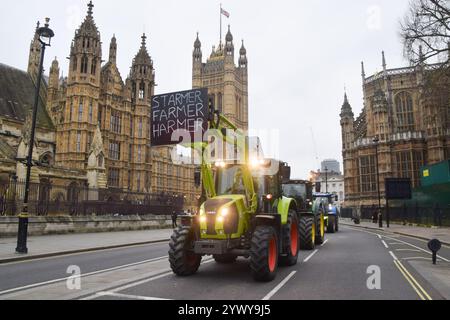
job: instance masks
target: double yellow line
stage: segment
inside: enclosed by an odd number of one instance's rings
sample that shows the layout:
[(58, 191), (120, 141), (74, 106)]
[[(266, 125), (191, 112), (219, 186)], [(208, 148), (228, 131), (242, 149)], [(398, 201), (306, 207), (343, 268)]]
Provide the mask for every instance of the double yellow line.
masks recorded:
[(394, 258), (394, 263), (396, 266), (400, 271), (405, 278), (416, 292), (422, 300), (433, 300), (431, 297), (415, 279), (408, 271), (399, 260), (395, 259)]

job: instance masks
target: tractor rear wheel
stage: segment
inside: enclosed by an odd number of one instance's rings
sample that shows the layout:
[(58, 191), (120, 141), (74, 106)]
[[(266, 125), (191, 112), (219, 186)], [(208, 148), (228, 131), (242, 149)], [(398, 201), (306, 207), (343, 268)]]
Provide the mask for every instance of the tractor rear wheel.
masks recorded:
[(315, 247), (315, 233), (314, 218), (305, 216), (300, 218), (299, 228), (300, 248), (300, 249), (305, 250), (313, 250)]
[(336, 217), (332, 216), (329, 216), (328, 219), (327, 229), (327, 233), (335, 233), (336, 221)]
[(275, 278), (278, 266), (278, 258), (279, 254), (277, 233), (273, 227), (261, 225), (256, 227), (251, 240), (250, 259), (250, 265), (253, 277), (256, 281), (264, 281), (266, 282), (271, 281)]
[(339, 216), (336, 216), (336, 220), (335, 229), (336, 232), (339, 232)]
[(316, 232), (315, 243), (316, 245), (320, 245), (324, 243), (325, 239), (325, 221), (324, 214), (322, 213), (316, 217)]
[(222, 255), (213, 255), (214, 260), (218, 263), (221, 264), (229, 264), (233, 263), (237, 260), (237, 256), (229, 254), (226, 254)]
[(287, 266), (292, 266), (297, 264), (299, 251), (299, 223), (297, 215), (295, 211), (290, 211), (288, 217), (287, 224), (283, 228), (283, 247), (285, 255), (280, 257), (280, 264)]
[(194, 246), (194, 231), (192, 228), (180, 227), (174, 231), (169, 244), (170, 249), (169, 252), (169, 260), (171, 268), (174, 273), (179, 276), (189, 276), (195, 274), (198, 270), (202, 259), (201, 255), (195, 254), (193, 246)]

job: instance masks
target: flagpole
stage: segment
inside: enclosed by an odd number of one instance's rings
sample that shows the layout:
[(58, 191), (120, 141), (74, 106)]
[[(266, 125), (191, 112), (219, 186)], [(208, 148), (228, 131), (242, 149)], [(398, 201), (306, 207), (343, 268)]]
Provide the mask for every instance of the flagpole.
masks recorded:
[(222, 44), (221, 40), (222, 42), (222, 4), (220, 4), (220, 48)]

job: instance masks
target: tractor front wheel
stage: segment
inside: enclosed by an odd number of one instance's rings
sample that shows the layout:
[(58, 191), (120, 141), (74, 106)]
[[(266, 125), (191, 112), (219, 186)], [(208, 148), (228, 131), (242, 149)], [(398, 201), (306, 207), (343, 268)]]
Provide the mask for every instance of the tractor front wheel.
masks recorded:
[(294, 211), (290, 211), (288, 217), (287, 224), (283, 228), (283, 243), (285, 256), (280, 256), (280, 264), (287, 266), (292, 266), (297, 264), (299, 251), (299, 223), (297, 215)]
[(261, 225), (262, 226), (257, 226), (252, 236), (250, 254), (250, 265), (253, 276), (256, 281), (262, 281), (266, 282), (271, 281), (275, 278), (278, 266), (278, 258), (279, 254), (277, 233), (273, 227)]
[(315, 231), (314, 218), (305, 216), (300, 218), (299, 228), (300, 248), (300, 249), (305, 250), (313, 250), (315, 247)]
[(180, 227), (179, 229), (175, 230), (171, 238), (169, 245), (170, 248), (169, 253), (169, 260), (171, 268), (174, 273), (179, 276), (189, 276), (195, 274), (198, 270), (202, 259), (201, 255), (195, 254), (194, 251), (194, 238), (195, 240), (194, 231), (192, 228)]

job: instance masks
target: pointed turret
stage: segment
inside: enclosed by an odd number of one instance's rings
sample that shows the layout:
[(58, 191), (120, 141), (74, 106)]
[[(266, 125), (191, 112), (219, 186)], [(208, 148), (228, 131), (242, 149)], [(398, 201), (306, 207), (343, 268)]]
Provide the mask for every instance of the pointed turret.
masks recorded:
[(129, 77), (130, 81), (131, 81), (132, 99), (133, 102), (137, 102), (138, 100), (147, 101), (153, 94), (154, 77), (153, 66), (153, 62), (147, 50), (146, 43), (147, 38), (144, 32), (141, 38), (141, 46), (133, 61)]
[(234, 54), (234, 48), (233, 39), (233, 35), (231, 34), (230, 25), (228, 25), (228, 31), (225, 40), (226, 40), (225, 45), (225, 51), (226, 55), (231, 56), (235, 55)]
[(239, 67), (244, 68), (246, 68), (248, 63), (247, 57), (247, 53), (246, 49), (244, 45), (244, 40), (242, 40), (242, 45), (240, 50)]
[(109, 62), (113, 64), (116, 64), (117, 54), (117, 43), (115, 35), (113, 35), (113, 36), (110, 43), (109, 58)]
[(48, 88), (52, 88), (57, 90), (59, 86), (59, 78), (60, 72), (59, 63), (57, 59), (57, 57), (56, 56), (52, 63), (50, 70), (49, 77)]
[(92, 1), (89, 1), (87, 15), (77, 31), (76, 32), (71, 47), (69, 77), (69, 84), (76, 82), (78, 83), (83, 82), (92, 84), (93, 82), (91, 78), (85, 75), (91, 75), (95, 80), (94, 84), (99, 85), (100, 79), (100, 68), (102, 57), (100, 34), (93, 18), (93, 6)]
[(341, 111), (340, 117), (343, 118), (348, 117), (353, 119), (354, 115), (350, 104), (348, 100), (347, 94), (345, 91), (344, 98), (344, 102), (342, 106)]
[(194, 43), (194, 45), (193, 58), (194, 62), (201, 62), (202, 60), (202, 56), (201, 43), (199, 39), (199, 34), (197, 31), (197, 37)]
[(28, 74), (30, 74), (33, 78), (37, 77), (39, 66), (41, 50), (41, 44), (39, 41), (39, 36), (37, 32), (38, 28), (39, 30), (40, 24), (38, 20), (36, 27), (35, 32), (35, 33), (31, 42), (30, 47), (28, 65)]

